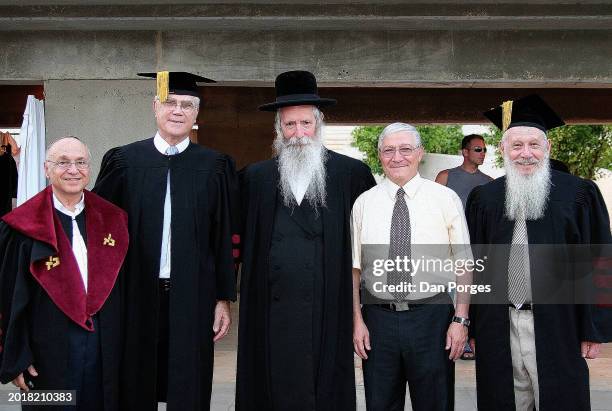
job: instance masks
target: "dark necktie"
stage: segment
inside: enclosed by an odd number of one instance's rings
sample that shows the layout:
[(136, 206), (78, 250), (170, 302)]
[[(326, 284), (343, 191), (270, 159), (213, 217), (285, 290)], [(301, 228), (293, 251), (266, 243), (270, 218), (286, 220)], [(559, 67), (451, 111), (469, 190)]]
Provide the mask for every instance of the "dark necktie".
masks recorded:
[[(389, 259), (395, 261), (398, 256), (403, 261), (404, 258), (411, 259), (411, 235), (409, 211), (404, 198), (405, 193), (403, 188), (399, 188), (396, 194), (396, 198), (392, 216), (390, 235)], [(388, 273), (388, 279), (387, 283), (390, 285), (401, 285), (411, 282), (410, 272), (403, 270), (395, 270)], [(395, 299), (399, 302), (405, 299), (409, 292), (392, 292)]]

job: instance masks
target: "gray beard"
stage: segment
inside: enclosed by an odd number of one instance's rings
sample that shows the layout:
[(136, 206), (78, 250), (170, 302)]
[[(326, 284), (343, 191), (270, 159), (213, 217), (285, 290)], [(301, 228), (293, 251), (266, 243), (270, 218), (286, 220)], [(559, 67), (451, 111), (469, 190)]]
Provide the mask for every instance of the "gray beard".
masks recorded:
[(314, 139), (306, 137), (284, 140), (281, 134), (276, 136), (273, 147), (278, 156), (280, 177), (279, 186), (284, 204), (289, 207), (295, 207), (297, 203), (291, 187), (291, 182), (301, 182), (308, 185), (304, 198), (316, 209), (326, 206), (326, 174), (325, 165), (327, 154), (321, 142), (319, 132)]
[(524, 218), (527, 220), (536, 220), (542, 218), (546, 209), (549, 197), (551, 186), (551, 177), (549, 155), (547, 154), (539, 163), (533, 174), (529, 175), (522, 175), (518, 170), (516, 165), (504, 154), (504, 164), (506, 172), (506, 184), (505, 207), (506, 216), (511, 220), (515, 220), (518, 218)]

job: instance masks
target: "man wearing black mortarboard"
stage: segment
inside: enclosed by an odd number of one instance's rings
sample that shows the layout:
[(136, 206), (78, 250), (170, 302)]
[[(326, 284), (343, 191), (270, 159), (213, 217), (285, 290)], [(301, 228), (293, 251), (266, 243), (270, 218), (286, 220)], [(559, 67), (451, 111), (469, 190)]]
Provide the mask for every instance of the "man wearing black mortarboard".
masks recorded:
[(232, 252), (232, 241), (237, 239), (232, 234), (231, 213), (235, 205), (237, 185), (233, 161), (230, 157), (190, 142), (189, 135), (197, 117), (200, 101), (196, 82), (213, 82), (206, 78), (183, 72), (140, 73), (140, 76), (157, 78), (157, 92), (153, 104), (158, 130), (154, 137), (109, 150), (104, 157), (94, 191), (128, 211), (132, 241), (126, 261), (125, 350), (122, 365), (122, 407), (127, 410), (156, 410), (158, 401), (168, 403), (168, 409), (209, 410), (212, 383), (214, 343), (226, 335), (230, 324), (230, 301), (236, 298), (235, 277)]
[[(610, 341), (609, 313), (597, 305), (589, 291), (591, 249), (611, 244), (609, 217), (601, 194), (594, 182), (552, 169), (549, 162), (550, 144), (546, 132), (565, 123), (539, 96), (531, 95), (515, 101), (510, 101), (483, 114), (504, 132), (500, 146), (503, 155), (506, 176), (474, 189), (468, 198), (466, 211), (472, 244), (481, 250), (475, 253), (475, 258), (488, 256), (487, 269), (480, 274), (474, 273), (474, 282), (489, 283), (496, 294), (495, 299), (483, 303), (478, 298), (472, 299), (470, 333), (471, 341), (476, 349), (477, 396), (478, 408), (484, 410), (590, 410), (589, 373), (585, 359), (598, 357), (601, 343)], [(587, 264), (577, 264), (577, 255), (587, 249)]]
[(291, 71), (280, 74), (276, 79), (276, 101), (258, 107), (263, 111), (275, 112), (276, 137), (273, 144), (276, 156), (272, 159), (251, 165), (241, 172), (241, 195), (243, 211), (243, 249), (236, 399), (236, 410), (355, 410), (355, 389), (352, 335), (352, 290), (350, 226), (349, 220), (352, 206), (357, 197), (375, 184), (369, 168), (361, 162), (325, 149), (322, 144), (323, 115), (320, 109), (335, 104), (336, 100), (319, 97), (315, 75), (306, 71)]

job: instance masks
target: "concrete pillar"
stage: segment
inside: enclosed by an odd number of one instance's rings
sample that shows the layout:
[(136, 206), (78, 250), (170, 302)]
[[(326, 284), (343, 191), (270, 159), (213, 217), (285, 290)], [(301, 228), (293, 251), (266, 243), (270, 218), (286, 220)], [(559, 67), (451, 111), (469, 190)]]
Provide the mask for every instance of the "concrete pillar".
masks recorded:
[(45, 94), (45, 112), (47, 143), (65, 135), (74, 135), (84, 141), (92, 152), (92, 186), (98, 173), (102, 157), (108, 149), (152, 136), (156, 129), (152, 103), (155, 91), (154, 82), (131, 80), (49, 80), (44, 82)]

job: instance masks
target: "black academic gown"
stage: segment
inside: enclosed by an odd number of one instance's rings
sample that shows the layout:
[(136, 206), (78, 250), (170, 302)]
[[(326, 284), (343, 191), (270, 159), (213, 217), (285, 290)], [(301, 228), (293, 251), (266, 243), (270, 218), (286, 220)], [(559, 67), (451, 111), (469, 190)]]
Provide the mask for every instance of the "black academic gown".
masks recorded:
[(157, 386), (158, 277), (162, 238), (163, 212), (168, 170), (171, 174), (171, 286), (169, 305), (169, 344), (167, 410), (207, 410), (210, 406), (214, 354), (213, 333), (214, 308), (217, 300), (235, 300), (236, 294), (232, 246), (230, 211), (236, 186), (233, 162), (229, 157), (192, 143), (181, 153), (171, 156), (162, 155), (155, 147), (152, 138), (110, 150), (104, 157), (94, 190), (128, 212), (131, 243), (125, 265), (126, 279), (125, 296), (126, 302), (126, 350), (122, 361), (121, 384), (121, 407), (126, 410), (157, 410)]
[(11, 146), (7, 145), (5, 154), (0, 155), (0, 217), (12, 209), (12, 198), (16, 198), (17, 194), (17, 177), (18, 179), (16, 164), (11, 154)]
[[(7, 384), (23, 372), (26, 379), (32, 382), (35, 390), (69, 390), (77, 369), (66, 369), (75, 357), (70, 348), (75, 335), (83, 336), (89, 332), (95, 332), (99, 341), (102, 385), (103, 410), (119, 410), (118, 379), (121, 350), (121, 316), (120, 283), (117, 279), (122, 262), (127, 250), (127, 220), (124, 211), (90, 193), (85, 193), (85, 231), (82, 236), (86, 239), (88, 254), (88, 291), (86, 295), (67, 236), (52, 205), (50, 187), (5, 216), (0, 225), (0, 381)], [(33, 378), (25, 371), (32, 363), (39, 375)], [(41, 410), (61, 408), (32, 405), (23, 409)], [(105, 245), (103, 240), (110, 234), (115, 241), (113, 246)], [(50, 258), (58, 258), (57, 265), (46, 265)], [(102, 404), (93, 404), (98, 410)], [(88, 409), (86, 405), (79, 409)]]
[[(590, 409), (589, 376), (587, 365), (580, 352), (580, 341), (605, 342), (610, 341), (610, 336), (597, 324), (597, 320), (610, 323), (609, 311), (597, 319), (595, 313), (599, 309), (593, 305), (547, 304), (536, 304), (539, 299), (551, 290), (538, 289), (539, 275), (549, 271), (543, 266), (538, 267), (538, 258), (530, 258), (533, 297), (536, 302), (533, 309), (537, 366), (539, 382), (539, 402), (541, 411), (556, 410), (578, 411)], [(550, 198), (544, 218), (527, 222), (529, 244), (611, 244), (609, 219), (601, 194), (594, 183), (553, 170)], [(470, 309), (471, 322), (470, 335), (475, 338), (477, 353), (476, 357), (477, 401), (479, 410), (515, 410), (509, 329), (508, 304), (477, 304), (475, 300)], [(466, 211), (472, 244), (511, 244), (515, 221), (510, 221), (504, 216), (505, 176), (492, 182), (474, 189), (468, 199)], [(491, 281), (503, 295), (507, 295), (507, 270), (495, 270), (501, 273), (483, 272), (484, 283)], [(549, 259), (548, 263), (558, 264), (557, 268), (565, 266), (560, 259), (566, 258), (556, 251), (555, 258)], [(504, 256), (499, 256), (497, 267), (507, 267), (507, 249)], [(556, 272), (560, 280), (566, 272)], [(492, 253), (498, 255), (501, 247), (497, 247)], [(479, 247), (480, 253), (488, 247)], [(474, 273), (476, 283), (479, 274)]]
[[(360, 194), (376, 184), (368, 167), (360, 161), (329, 151), (326, 165), (327, 177), (327, 207), (320, 209), (323, 229), (323, 258), (322, 321), (320, 328), (319, 362), (308, 368), (316, 372), (316, 394), (313, 402), (306, 398), (303, 409), (326, 410), (355, 410), (355, 395), (352, 332), (352, 290), (350, 226), (350, 215), (353, 203)], [(278, 202), (278, 190), (279, 176), (277, 158), (247, 166), (241, 173), (241, 196), (243, 211), (243, 262), (242, 269), (236, 400), (236, 411), (250, 410), (265, 411), (272, 410), (269, 357), (270, 339), (281, 341), (284, 330), (271, 329), (268, 314), (271, 308), (270, 271), (274, 267), (269, 267), (273, 228)], [(303, 358), (292, 356), (293, 347), (287, 345), (285, 354), (289, 361), (304, 362)], [(312, 384), (313, 375), (306, 372), (304, 385)], [(279, 299), (290, 297), (280, 289), (276, 289)], [(294, 392), (286, 392), (286, 396), (292, 396)], [(310, 404), (314, 404), (314, 408), (308, 408)]]

